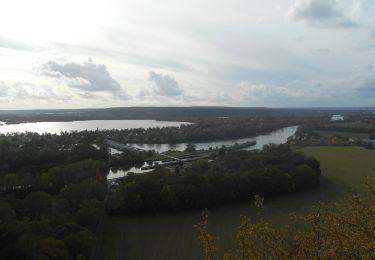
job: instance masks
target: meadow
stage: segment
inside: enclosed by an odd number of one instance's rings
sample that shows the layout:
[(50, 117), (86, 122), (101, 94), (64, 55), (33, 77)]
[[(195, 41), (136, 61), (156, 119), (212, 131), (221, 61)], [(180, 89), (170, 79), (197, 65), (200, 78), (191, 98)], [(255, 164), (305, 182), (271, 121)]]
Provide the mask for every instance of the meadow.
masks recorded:
[(321, 136), (325, 138), (328, 138), (333, 136), (334, 135), (340, 136), (343, 137), (361, 139), (369, 139), (370, 135), (371, 134), (365, 133), (359, 133), (336, 131), (313, 131), (319, 134)]
[[(202, 256), (194, 226), (200, 219), (201, 211), (189, 211), (175, 214), (154, 214), (127, 216), (106, 216), (103, 235), (100, 242), (101, 247), (98, 251), (97, 259), (201, 259)], [(265, 200), (265, 218), (274, 225), (282, 225), (288, 222), (290, 212), (304, 213), (316, 206), (320, 201), (328, 203), (343, 197), (349, 192), (362, 190), (366, 176), (375, 176), (375, 151), (368, 150), (358, 147), (325, 147), (306, 147), (300, 150), (304, 154), (316, 157), (321, 163), (322, 174), (321, 183), (318, 188), (302, 192), (271, 198)], [(209, 209), (209, 227), (211, 232), (219, 237), (218, 245), (221, 250), (226, 251), (232, 249), (235, 234), (241, 215), (255, 217), (255, 210), (251, 203), (253, 198), (249, 198), (249, 202)], [(220, 251), (219, 255), (224, 252)]]

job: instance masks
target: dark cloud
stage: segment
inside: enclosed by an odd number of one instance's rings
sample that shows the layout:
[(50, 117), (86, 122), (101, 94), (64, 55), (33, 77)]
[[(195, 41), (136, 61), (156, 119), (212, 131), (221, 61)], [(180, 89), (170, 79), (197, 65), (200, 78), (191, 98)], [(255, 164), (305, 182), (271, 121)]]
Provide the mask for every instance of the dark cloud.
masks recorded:
[(325, 27), (353, 28), (359, 26), (356, 22), (352, 20), (348, 17), (344, 16), (340, 10), (338, 9), (336, 1), (332, 0), (296, 0), (292, 7), (291, 6), (290, 14), (293, 19), (297, 21), (304, 21), (308, 24), (312, 26)]
[(113, 78), (108, 71), (106, 66), (101, 64), (96, 64), (90, 58), (88, 61), (81, 64), (76, 63), (72, 62), (64, 63), (52, 60), (44, 64), (38, 69), (41, 74), (50, 77), (54, 78), (58, 78), (64, 80), (70, 87), (79, 89), (85, 91), (102, 91), (117, 92), (122, 91), (120, 84)]
[(177, 81), (172, 77), (168, 75), (158, 74), (152, 71), (150, 72), (149, 73), (149, 81), (155, 83), (156, 89), (155, 89), (158, 95), (159, 94), (165, 96), (177, 96), (182, 94), (182, 90), (181, 90)]

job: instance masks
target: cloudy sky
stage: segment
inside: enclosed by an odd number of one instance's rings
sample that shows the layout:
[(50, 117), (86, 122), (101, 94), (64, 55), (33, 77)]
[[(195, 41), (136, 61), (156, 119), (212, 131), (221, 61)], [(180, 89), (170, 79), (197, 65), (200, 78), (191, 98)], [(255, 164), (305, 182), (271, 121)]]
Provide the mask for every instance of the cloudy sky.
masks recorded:
[(204, 105), (286, 107), (349, 106), (375, 106), (375, 0), (365, 0), (192, 0), (188, 1), (172, 0), (139, 0), (135, 1), (113, 0), (68, 0), (62, 1), (40, 0), (14, 0), (2, 2), (0, 10), (0, 109), (65, 108), (107, 107), (120, 106), (181, 106)]

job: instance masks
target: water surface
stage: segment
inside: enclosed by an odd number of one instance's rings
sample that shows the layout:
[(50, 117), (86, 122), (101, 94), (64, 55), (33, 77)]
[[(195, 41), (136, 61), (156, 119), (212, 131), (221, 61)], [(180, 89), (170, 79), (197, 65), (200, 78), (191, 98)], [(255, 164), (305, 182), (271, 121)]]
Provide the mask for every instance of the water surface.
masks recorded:
[(55, 122), (42, 122), (26, 123), (6, 125), (4, 124), (0, 124), (0, 134), (14, 133), (19, 132), (35, 132), (39, 134), (47, 133), (56, 134), (67, 131), (81, 131), (88, 130), (92, 131), (97, 130), (124, 129), (144, 128), (145, 129), (159, 127), (178, 127), (184, 124), (192, 124), (187, 122), (162, 121), (150, 120), (88, 120), (86, 121)]
[[(264, 145), (272, 143), (277, 144), (282, 144), (287, 142), (288, 137), (294, 135), (296, 131), (298, 126), (293, 126), (291, 127), (286, 127), (270, 133), (269, 134), (259, 135), (253, 138), (248, 138), (234, 139), (222, 141), (204, 142), (199, 142), (195, 143), (197, 151), (198, 150), (202, 149), (206, 150), (210, 148), (219, 148), (223, 146), (231, 146), (236, 143), (241, 144), (246, 142), (255, 140), (257, 143), (253, 146), (244, 149), (247, 150), (261, 149)], [(178, 144), (128, 144), (141, 149), (150, 150), (154, 150), (160, 153), (170, 150), (175, 150), (182, 151), (186, 149), (187, 143), (182, 143)], [(119, 168), (113, 169), (111, 168), (108, 175), (107, 174), (107, 179), (115, 179), (120, 178), (126, 176), (129, 172), (140, 173), (148, 172), (149, 170), (144, 171), (139, 167), (133, 167), (130, 169), (123, 169)]]
[[(292, 126), (279, 129), (268, 134), (264, 134), (251, 138), (241, 138), (225, 140), (218, 141), (202, 142), (192, 142), (196, 147), (197, 150), (206, 150), (210, 148), (219, 148), (223, 146), (229, 146), (233, 145), (237, 142), (239, 144), (244, 143), (250, 141), (256, 141), (256, 145), (246, 148), (246, 150), (262, 149), (265, 144), (273, 143), (277, 144), (286, 143), (288, 137), (292, 136), (296, 131), (298, 126)], [(161, 153), (170, 150), (184, 151), (186, 148), (188, 143), (180, 143), (178, 144), (128, 144), (134, 147), (146, 150), (154, 150), (159, 153)]]

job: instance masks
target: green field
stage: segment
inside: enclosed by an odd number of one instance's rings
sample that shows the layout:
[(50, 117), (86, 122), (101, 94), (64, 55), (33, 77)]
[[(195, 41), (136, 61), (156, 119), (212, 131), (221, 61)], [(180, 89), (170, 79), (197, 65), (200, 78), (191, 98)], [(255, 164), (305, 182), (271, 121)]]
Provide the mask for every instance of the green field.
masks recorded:
[(359, 121), (349, 122), (342, 121), (344, 122), (336, 122), (327, 124), (327, 126), (332, 126), (341, 127), (346, 128), (344, 127), (357, 128), (374, 128), (374, 125), (371, 123)]
[(334, 135), (338, 135), (338, 136), (351, 138), (362, 139), (369, 139), (369, 137), (370, 135), (366, 133), (356, 133), (350, 132), (332, 131), (313, 131), (324, 137), (330, 137)]
[[(121, 216), (115, 217), (107, 216), (105, 223), (104, 234), (101, 240), (99, 252), (97, 259), (201, 259), (201, 253), (194, 226), (200, 220), (200, 211), (192, 211), (175, 214), (156, 214), (140, 216)], [(265, 200), (265, 213), (268, 220), (275, 225), (285, 224), (288, 220), (288, 215), (292, 212), (303, 213), (310, 209), (320, 201), (328, 202), (341, 198), (347, 192), (353, 190), (361, 190), (366, 176), (375, 176), (375, 152), (357, 147), (306, 147), (300, 151), (306, 154), (314, 156), (321, 162), (322, 174), (321, 185), (316, 189)], [(222, 252), (232, 248), (236, 228), (242, 215), (254, 216), (255, 210), (252, 206), (251, 197), (249, 202), (226, 206), (209, 210), (210, 229), (219, 239), (218, 245)]]

